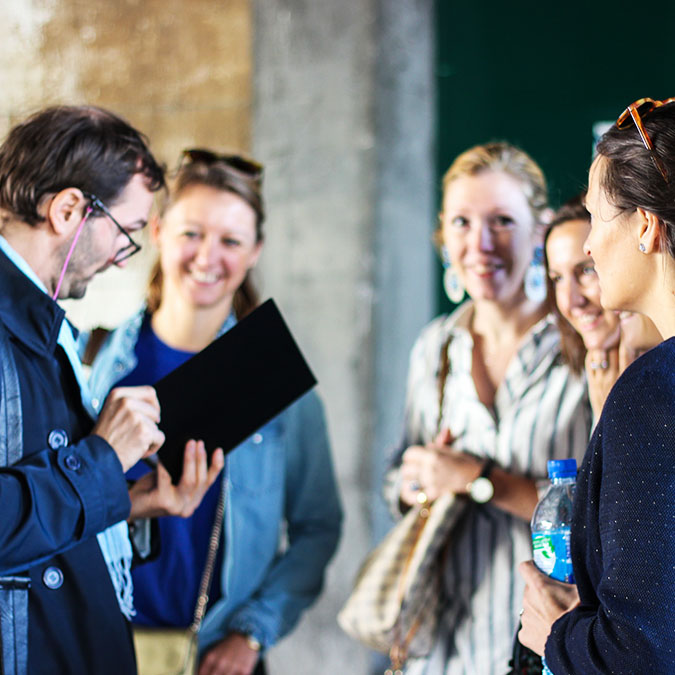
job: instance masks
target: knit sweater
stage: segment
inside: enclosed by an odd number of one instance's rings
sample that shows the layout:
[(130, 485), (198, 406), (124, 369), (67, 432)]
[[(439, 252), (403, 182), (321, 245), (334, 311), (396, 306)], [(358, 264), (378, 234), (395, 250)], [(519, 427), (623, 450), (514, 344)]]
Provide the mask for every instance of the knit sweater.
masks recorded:
[(572, 526), (572, 556), (581, 604), (555, 623), (546, 645), (546, 662), (556, 675), (579, 673), (586, 675), (601, 674), (675, 673), (675, 338), (671, 338), (633, 363), (618, 380), (608, 398), (586, 454), (579, 476)]

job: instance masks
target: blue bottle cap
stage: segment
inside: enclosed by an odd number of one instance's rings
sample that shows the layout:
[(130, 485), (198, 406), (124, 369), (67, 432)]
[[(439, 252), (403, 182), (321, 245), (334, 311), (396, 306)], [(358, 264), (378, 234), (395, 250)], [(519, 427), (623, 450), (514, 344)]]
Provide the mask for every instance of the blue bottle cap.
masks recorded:
[(572, 458), (571, 459), (555, 460), (549, 460), (547, 464), (548, 475), (551, 480), (558, 478), (572, 478), (576, 477), (577, 471), (577, 464), (576, 459)]

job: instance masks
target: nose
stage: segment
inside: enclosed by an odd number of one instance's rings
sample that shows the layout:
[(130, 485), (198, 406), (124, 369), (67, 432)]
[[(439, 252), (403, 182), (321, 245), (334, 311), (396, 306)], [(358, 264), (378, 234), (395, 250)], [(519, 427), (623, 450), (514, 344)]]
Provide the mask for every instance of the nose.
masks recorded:
[(477, 224), (471, 228), (471, 244), (479, 251), (490, 251), (494, 250), (494, 243), (492, 230), (487, 223), (482, 222)]
[(592, 233), (592, 229), (588, 234), (583, 244), (583, 250), (585, 255), (589, 257), (592, 257), (590, 246), (590, 240)]
[(210, 264), (214, 257), (216, 249), (214, 238), (207, 235), (202, 238), (199, 244), (195, 258), (195, 262), (198, 264), (206, 267)]

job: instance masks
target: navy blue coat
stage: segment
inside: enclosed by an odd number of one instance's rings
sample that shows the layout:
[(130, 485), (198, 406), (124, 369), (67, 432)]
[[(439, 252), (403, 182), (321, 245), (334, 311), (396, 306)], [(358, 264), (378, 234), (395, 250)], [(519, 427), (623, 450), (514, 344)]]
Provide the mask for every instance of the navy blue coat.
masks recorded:
[(8, 333), (18, 372), (23, 414), (23, 459), (14, 466), (0, 469), (0, 575), (26, 572), (30, 575), (28, 669), (29, 675), (124, 675), (137, 672), (128, 625), (119, 607), (95, 534), (129, 516), (130, 503), (122, 467), (111, 447), (99, 436), (87, 436), (93, 426), (81, 403), (78, 384), (65, 353), (56, 343), (64, 311), (20, 272), (0, 250), (0, 319)]
[(579, 476), (572, 525), (572, 557), (581, 604), (555, 623), (546, 645), (546, 662), (556, 675), (589, 674), (635, 675), (641, 673), (674, 674), (675, 667), (675, 338), (671, 338), (641, 357), (624, 372), (610, 393), (592, 438)]

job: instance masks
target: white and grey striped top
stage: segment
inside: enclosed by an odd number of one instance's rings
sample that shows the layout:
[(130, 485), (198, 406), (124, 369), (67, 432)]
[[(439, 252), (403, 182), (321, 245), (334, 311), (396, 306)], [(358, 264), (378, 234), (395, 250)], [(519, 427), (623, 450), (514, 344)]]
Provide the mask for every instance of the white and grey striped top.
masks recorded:
[[(548, 459), (575, 457), (580, 461), (585, 451), (592, 422), (585, 381), (572, 373), (560, 360), (559, 336), (552, 316), (537, 323), (508, 366), (506, 374), (496, 393), (494, 407), (488, 410), (478, 398), (471, 373), (473, 342), (469, 327), (474, 305), (468, 301), (449, 316), (439, 317), (425, 328), (411, 352), (406, 408), (404, 448), (414, 444), (424, 444), (434, 439), (438, 426), (438, 374), (440, 351), (449, 338), (449, 372), (445, 386), (442, 426), (456, 436), (455, 448), (481, 456), (492, 457), (501, 468), (513, 473), (546, 480)], [(524, 588), (516, 566), (532, 556), (529, 524), (489, 504), (481, 506), (472, 503), (453, 534), (447, 555), (445, 586), (449, 599), (441, 620), (439, 634), (430, 658), (409, 663), (406, 673), (410, 675), (503, 675), (507, 672)]]

